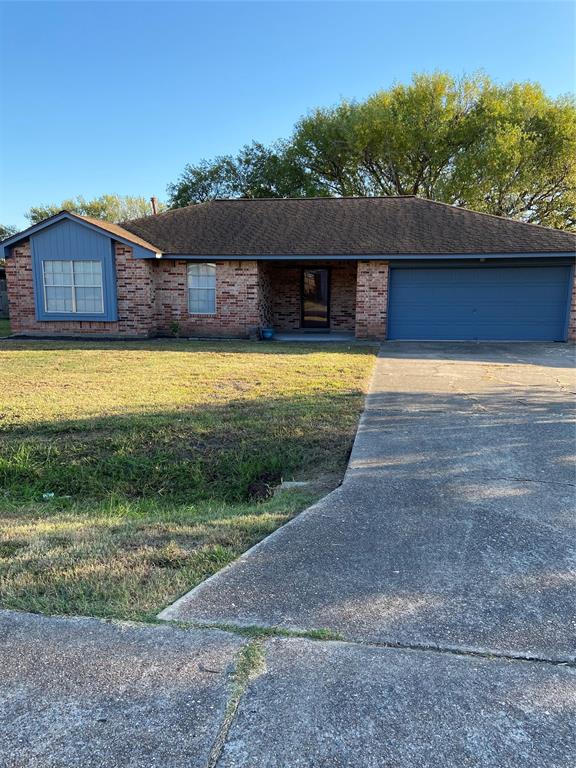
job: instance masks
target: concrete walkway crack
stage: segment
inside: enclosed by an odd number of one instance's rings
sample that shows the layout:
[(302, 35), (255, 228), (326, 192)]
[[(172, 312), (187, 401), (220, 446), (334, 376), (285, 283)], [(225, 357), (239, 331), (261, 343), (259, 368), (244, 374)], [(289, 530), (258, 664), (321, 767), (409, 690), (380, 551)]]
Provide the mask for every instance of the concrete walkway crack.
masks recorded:
[(207, 763), (205, 768), (216, 768), (224, 747), (235, 717), (240, 701), (246, 690), (250, 681), (265, 671), (265, 661), (262, 640), (255, 640), (242, 648), (238, 654), (232, 676), (232, 689), (221, 725), (211, 750)]
[(390, 640), (384, 641), (372, 641), (346, 637), (327, 629), (305, 630), (288, 629), (275, 626), (253, 625), (248, 626), (230, 623), (226, 624), (207, 622), (203, 623), (165, 622), (189, 629), (213, 629), (243, 636), (256, 636), (255, 640), (243, 649), (254, 658), (239, 662), (240, 673), (235, 673), (235, 685), (241, 686), (240, 698), (248, 682), (262, 672), (263, 658), (258, 658), (258, 652), (262, 650), (266, 641), (276, 638), (289, 639), (305, 639), (317, 642), (337, 642), (364, 647), (431, 652), (450, 655), (546, 664), (554, 666), (564, 666), (576, 668), (576, 657), (554, 658), (535, 654), (506, 652), (485, 648), (476, 648), (468, 646), (453, 646), (430, 643), (413, 643)]
[(548, 658), (536, 655), (516, 653), (508, 653), (486, 649), (476, 649), (464, 647), (450, 646), (422, 643), (404, 643), (391, 641), (385, 642), (376, 642), (356, 640), (346, 640), (342, 642), (365, 647), (417, 651), (487, 659), (499, 659), (513, 662), (536, 663), (557, 666), (576, 668), (576, 659), (558, 659)]

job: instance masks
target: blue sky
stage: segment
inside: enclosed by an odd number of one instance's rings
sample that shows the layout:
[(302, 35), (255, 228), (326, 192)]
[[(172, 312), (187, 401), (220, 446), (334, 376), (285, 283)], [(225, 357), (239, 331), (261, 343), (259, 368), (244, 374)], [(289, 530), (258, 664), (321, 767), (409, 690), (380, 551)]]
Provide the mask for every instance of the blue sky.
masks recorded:
[(342, 97), (361, 98), (396, 81), (408, 81), (413, 72), (445, 70), (457, 75), (482, 70), (499, 81), (536, 79), (551, 96), (575, 90), (575, 6), (569, 2), (502, 2), (497, 0), (482, 2), (276, 2), (260, 2), (17, 2), (1, 4), (1, 94), (2, 106), (0, 223), (25, 225), (24, 211), (30, 206), (81, 194), (89, 198), (106, 192), (166, 196), (166, 185), (177, 178), (186, 163), (233, 151), (253, 139), (268, 142), (289, 134), (297, 118), (315, 106), (333, 104)]

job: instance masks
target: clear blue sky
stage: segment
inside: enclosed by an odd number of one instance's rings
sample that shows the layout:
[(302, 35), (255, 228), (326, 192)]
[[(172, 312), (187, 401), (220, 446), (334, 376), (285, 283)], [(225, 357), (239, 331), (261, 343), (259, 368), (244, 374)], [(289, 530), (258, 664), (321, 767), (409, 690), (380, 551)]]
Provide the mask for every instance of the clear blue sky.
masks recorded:
[(24, 212), (29, 206), (82, 194), (89, 198), (106, 192), (166, 196), (166, 185), (177, 178), (185, 163), (233, 151), (253, 139), (267, 142), (289, 134), (296, 119), (312, 107), (336, 103), (341, 97), (361, 98), (396, 81), (408, 81), (413, 72), (446, 70), (456, 75), (482, 70), (499, 81), (538, 80), (551, 96), (575, 90), (575, 10), (571, 2), (465, 2), (269, 2), (239, 2), (22, 2), (2, 3), (1, 36), (2, 114), (0, 223), (25, 225)]

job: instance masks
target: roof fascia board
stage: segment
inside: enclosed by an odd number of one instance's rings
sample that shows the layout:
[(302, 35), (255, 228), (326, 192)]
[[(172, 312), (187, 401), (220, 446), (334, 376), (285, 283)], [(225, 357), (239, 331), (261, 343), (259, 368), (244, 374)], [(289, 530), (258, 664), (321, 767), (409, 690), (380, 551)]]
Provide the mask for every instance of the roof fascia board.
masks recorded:
[[(113, 240), (116, 240), (133, 248), (135, 257), (142, 258), (157, 258), (160, 252), (149, 250), (129, 239), (98, 226), (86, 221), (82, 218), (68, 212), (62, 212), (28, 228), (8, 238), (2, 242), (2, 246), (4, 253), (4, 258), (9, 258), (9, 249), (15, 244), (23, 240), (28, 238), (38, 232), (63, 220), (68, 220), (72, 221), (108, 237)], [(137, 251), (143, 255), (137, 256)]]
[(161, 255), (163, 259), (200, 261), (204, 262), (225, 261), (290, 261), (313, 260), (373, 260), (392, 261), (405, 260), (409, 261), (458, 260), (541, 258), (576, 258), (576, 252), (530, 252), (453, 254), (449, 253), (427, 254), (401, 254), (359, 255), (355, 254), (343, 255), (316, 254), (288, 255), (201, 255), (179, 254), (165, 252)]

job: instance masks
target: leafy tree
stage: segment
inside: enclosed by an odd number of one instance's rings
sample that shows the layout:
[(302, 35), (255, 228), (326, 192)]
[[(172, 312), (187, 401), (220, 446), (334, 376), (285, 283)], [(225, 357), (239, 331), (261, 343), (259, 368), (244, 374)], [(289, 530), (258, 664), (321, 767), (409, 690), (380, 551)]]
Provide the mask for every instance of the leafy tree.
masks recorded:
[(0, 225), (0, 241), (5, 239), (18, 232), (19, 231), (17, 227), (9, 225)]
[[(106, 194), (88, 201), (82, 195), (72, 199), (63, 200), (60, 204), (55, 204), (32, 207), (25, 215), (32, 224), (36, 223), (63, 210), (67, 210), (71, 212), (116, 223), (130, 219), (141, 217), (152, 214), (151, 202), (144, 197), (132, 196), (124, 196), (112, 194)], [(160, 202), (159, 211), (167, 207)]]
[(228, 155), (216, 157), (212, 160), (203, 160), (195, 165), (187, 165), (178, 181), (168, 187), (170, 207), (180, 207), (217, 198), (263, 198), (304, 197), (327, 194), (323, 187), (315, 183), (309, 171), (295, 158), (293, 148), (288, 144), (278, 143), (269, 149), (256, 141), (243, 147), (236, 156)]
[(574, 100), (569, 98), (549, 99), (538, 85), (519, 84), (503, 87), (487, 84), (478, 103), (476, 120), (482, 126), (471, 150), (460, 159), (445, 190), (447, 199), (461, 205), (490, 213), (518, 218), (531, 223), (567, 229), (576, 229), (576, 113)]
[(321, 195), (416, 195), (547, 226), (576, 229), (576, 108), (573, 97), (549, 98), (539, 85), (528, 83), (497, 85), (483, 75), (457, 80), (445, 73), (428, 75), (416, 75), (408, 85), (398, 85), (377, 93), (362, 102), (343, 102), (331, 108), (316, 109), (297, 123), (290, 139), (267, 148), (257, 143), (244, 147), (236, 156), (226, 156), (187, 167), (178, 182), (169, 187), (170, 205), (175, 207), (218, 197), (301, 197)]

